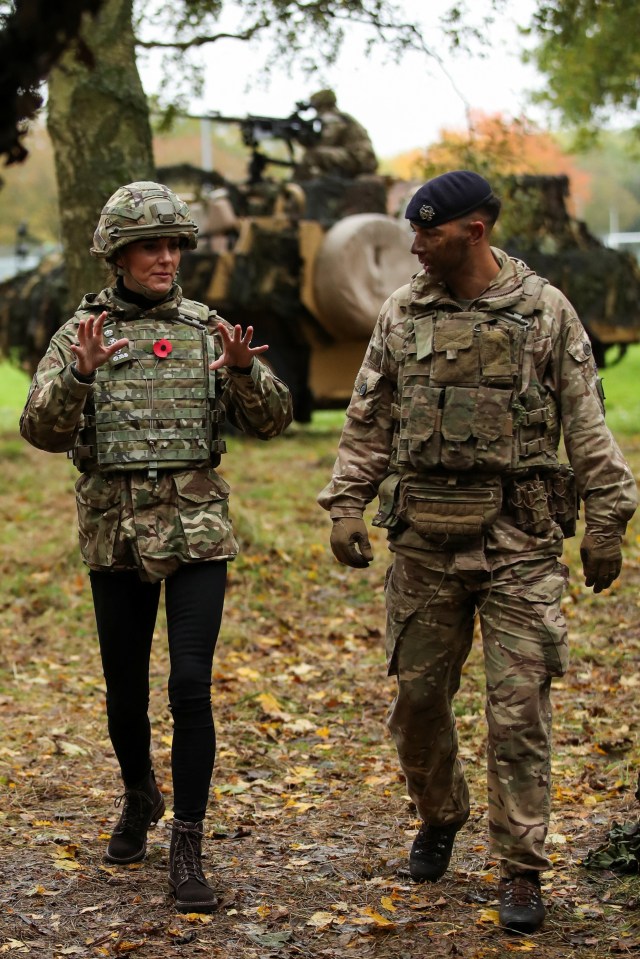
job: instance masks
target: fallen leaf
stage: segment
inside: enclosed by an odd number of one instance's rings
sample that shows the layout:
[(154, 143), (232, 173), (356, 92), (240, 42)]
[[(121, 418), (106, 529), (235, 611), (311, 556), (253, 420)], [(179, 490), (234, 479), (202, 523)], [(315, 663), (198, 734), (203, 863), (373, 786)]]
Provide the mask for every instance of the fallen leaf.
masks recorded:
[(499, 925), (499, 914), (497, 910), (493, 909), (482, 909), (478, 917), (478, 922), (483, 923), (490, 923), (495, 925)]
[(335, 920), (335, 916), (331, 913), (322, 911), (318, 911), (312, 915), (305, 925), (317, 928), (324, 928), (332, 924)]

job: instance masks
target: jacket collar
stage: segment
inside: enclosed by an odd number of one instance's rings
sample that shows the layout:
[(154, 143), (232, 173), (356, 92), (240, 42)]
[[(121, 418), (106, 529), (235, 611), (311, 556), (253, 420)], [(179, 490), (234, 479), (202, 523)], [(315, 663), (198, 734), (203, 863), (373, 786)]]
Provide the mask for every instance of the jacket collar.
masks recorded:
[(126, 320), (134, 320), (142, 317), (161, 320), (173, 319), (179, 317), (179, 306), (183, 299), (182, 290), (178, 285), (174, 283), (167, 297), (156, 305), (144, 310), (140, 306), (126, 301), (119, 296), (114, 288), (110, 287), (103, 289), (99, 294), (86, 294), (80, 305), (81, 310), (95, 311), (99, 309), (108, 311), (111, 319)]
[[(492, 247), (492, 252), (501, 269), (484, 292), (472, 302), (472, 309), (480, 311), (493, 311), (511, 308), (523, 298), (523, 280), (525, 276), (534, 273), (523, 262), (511, 257), (500, 249)], [(433, 281), (423, 270), (412, 277), (409, 309), (414, 313), (440, 309), (461, 310), (460, 306), (444, 284)]]

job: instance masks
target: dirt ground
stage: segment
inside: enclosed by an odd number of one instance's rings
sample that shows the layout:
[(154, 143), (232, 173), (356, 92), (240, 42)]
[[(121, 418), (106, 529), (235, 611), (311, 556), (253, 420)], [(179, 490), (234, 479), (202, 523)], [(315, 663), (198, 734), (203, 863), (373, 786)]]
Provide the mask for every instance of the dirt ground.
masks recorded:
[[(237, 441), (235, 463), (226, 474), (237, 494), (243, 555), (231, 568), (225, 624), (216, 658), (213, 694), (218, 736), (218, 757), (207, 825), (205, 868), (222, 900), (213, 916), (177, 914), (167, 893), (168, 829), (163, 821), (151, 833), (146, 862), (127, 867), (108, 866), (101, 856), (118, 813), (112, 803), (121, 791), (104, 721), (102, 682), (85, 574), (76, 554), (70, 467), (62, 460), (7, 441), (0, 490), (0, 516), (3, 532), (0, 641), (0, 953), (47, 958), (133, 955), (146, 959), (200, 955), (238, 959), (341, 957), (411, 959), (454, 956), (476, 959), (526, 952), (543, 959), (640, 955), (640, 883), (638, 876), (588, 870), (580, 864), (585, 854), (601, 842), (612, 822), (637, 821), (640, 805), (633, 795), (637, 773), (640, 669), (639, 546), (635, 525), (627, 535), (625, 575), (608, 594), (596, 598), (579, 584), (576, 542), (567, 546), (573, 584), (564, 602), (574, 655), (568, 675), (554, 684), (555, 730), (553, 813), (548, 847), (555, 868), (543, 878), (548, 917), (542, 930), (529, 938), (507, 933), (497, 926), (497, 874), (487, 846), (482, 663), (476, 643), (457, 703), (460, 740), (473, 800), (473, 817), (459, 835), (449, 873), (437, 884), (417, 886), (408, 879), (407, 855), (418, 821), (405, 789), (384, 722), (394, 683), (385, 676), (382, 652), (384, 541), (374, 535), (375, 563), (368, 571), (345, 570), (333, 562), (327, 544), (327, 520), (312, 500), (327, 478), (337, 436), (292, 436), (273, 452)], [(170, 808), (170, 726), (165, 691), (167, 666), (164, 622), (159, 621), (152, 665), (152, 714), (155, 766)], [(283, 463), (296, 462), (296, 477), (284, 481)], [(259, 501), (247, 506), (252, 488)], [(635, 462), (640, 446), (627, 450)]]

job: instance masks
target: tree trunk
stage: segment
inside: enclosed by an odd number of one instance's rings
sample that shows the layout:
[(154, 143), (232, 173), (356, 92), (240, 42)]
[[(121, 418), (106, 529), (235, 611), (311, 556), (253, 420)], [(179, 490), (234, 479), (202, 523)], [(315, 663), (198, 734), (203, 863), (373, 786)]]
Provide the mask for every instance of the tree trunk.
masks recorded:
[(121, 184), (155, 177), (148, 106), (137, 69), (132, 21), (132, 0), (107, 0), (97, 18), (84, 20), (81, 36), (96, 62), (90, 67), (77, 57), (77, 45), (73, 45), (52, 71), (49, 81), (48, 126), (54, 149), (60, 212), (61, 236), (69, 289), (68, 310), (73, 313), (84, 293), (97, 291), (105, 285), (106, 276), (103, 261), (90, 257), (89, 250), (98, 218), (106, 200)]

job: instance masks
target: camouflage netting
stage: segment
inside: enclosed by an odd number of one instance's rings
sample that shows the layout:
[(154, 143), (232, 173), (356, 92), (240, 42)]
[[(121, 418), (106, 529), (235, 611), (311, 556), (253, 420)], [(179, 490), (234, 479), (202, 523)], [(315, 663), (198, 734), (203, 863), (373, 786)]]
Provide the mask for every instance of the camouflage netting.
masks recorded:
[(614, 823), (608, 834), (605, 842), (594, 850), (589, 851), (583, 862), (584, 868), (608, 870), (621, 873), (635, 873), (640, 871), (640, 823)]
[(638, 312), (640, 289), (640, 270), (636, 261), (631, 255), (604, 247), (589, 231), (584, 223), (569, 216), (564, 202), (570, 190), (567, 176), (521, 176), (506, 180), (501, 189), (504, 205), (496, 235), (496, 242), (511, 254), (522, 259), (533, 269), (563, 291), (576, 309), (592, 340), (597, 361), (601, 366), (604, 361), (604, 348), (611, 344), (636, 342), (639, 336), (640, 319)]

